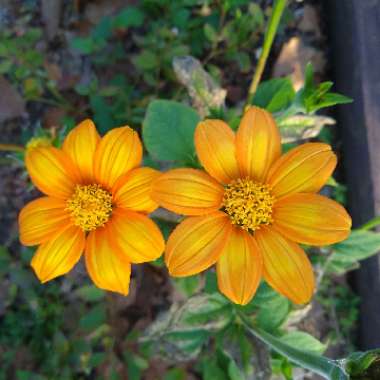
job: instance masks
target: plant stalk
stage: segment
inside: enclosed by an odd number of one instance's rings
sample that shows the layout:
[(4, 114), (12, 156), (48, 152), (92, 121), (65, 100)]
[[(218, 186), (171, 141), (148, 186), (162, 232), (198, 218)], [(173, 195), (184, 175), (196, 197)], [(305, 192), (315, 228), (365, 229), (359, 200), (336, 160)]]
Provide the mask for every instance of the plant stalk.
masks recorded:
[(18, 152), (24, 152), (25, 148), (22, 146), (21, 146), (14, 144), (4, 144), (0, 143), (0, 151)]
[(288, 0), (276, 0), (273, 9), (264, 38), (263, 48), (256, 68), (250, 85), (248, 94), (247, 105), (251, 104), (252, 99), (256, 91), (264, 70), (268, 56), (281, 19), (284, 10)]

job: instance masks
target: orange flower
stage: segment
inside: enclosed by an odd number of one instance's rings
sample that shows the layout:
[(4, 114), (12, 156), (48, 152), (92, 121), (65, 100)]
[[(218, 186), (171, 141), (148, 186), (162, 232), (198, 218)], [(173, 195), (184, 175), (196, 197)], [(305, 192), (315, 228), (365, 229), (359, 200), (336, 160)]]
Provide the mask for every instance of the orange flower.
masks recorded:
[(195, 146), (199, 159), (206, 171), (191, 169), (174, 169), (160, 176), (152, 185), (152, 198), (159, 204), (174, 212), (190, 216), (177, 226), (169, 238), (165, 254), (165, 260), (171, 275), (180, 277), (194, 275), (216, 264), (219, 290), (236, 303), (245, 305), (252, 299), (262, 277), (276, 290), (296, 303), (301, 304), (309, 302), (314, 290), (314, 277), (312, 267), (304, 251), (297, 243), (316, 245), (332, 244), (345, 239), (350, 233), (351, 219), (343, 207), (326, 197), (316, 194), (331, 175), (336, 165), (336, 157), (328, 145), (321, 143), (308, 143), (297, 147), (282, 156), (280, 134), (273, 118), (267, 111), (251, 106), (243, 117), (236, 135), (225, 122), (218, 120), (209, 120), (199, 123), (195, 132)]
[(158, 227), (145, 214), (154, 210), (158, 206), (151, 199), (149, 195), (152, 180), (158, 177), (159, 172), (149, 168), (138, 168), (142, 159), (142, 146), (137, 133), (127, 126), (114, 129), (101, 138), (91, 120), (85, 120), (68, 134), (61, 149), (50, 147), (36, 147), (26, 154), (26, 166), (33, 183), (46, 195), (31, 202), (22, 209), (19, 216), (20, 239), (23, 244), (28, 246), (39, 245), (31, 264), (41, 282), (45, 282), (70, 271), (80, 258), (83, 251), (88, 272), (93, 281), (98, 287), (127, 295), (129, 290), (131, 263), (140, 263), (154, 260), (160, 256), (164, 249), (164, 240)]

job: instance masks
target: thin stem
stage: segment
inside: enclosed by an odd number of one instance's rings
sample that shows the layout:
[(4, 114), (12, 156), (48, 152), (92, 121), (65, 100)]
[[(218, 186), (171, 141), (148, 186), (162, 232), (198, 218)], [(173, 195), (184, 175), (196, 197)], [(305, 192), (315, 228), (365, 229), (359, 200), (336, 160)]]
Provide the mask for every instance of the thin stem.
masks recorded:
[(380, 225), (380, 216), (376, 216), (378, 217), (375, 217), (360, 227), (360, 231), (361, 230), (367, 231), (372, 229)]
[(263, 46), (261, 54), (255, 71), (249, 88), (249, 92), (248, 97), (247, 104), (250, 104), (253, 97), (257, 89), (257, 87), (261, 79), (272, 44), (275, 36), (284, 10), (287, 2), (287, 0), (276, 0), (273, 9), (269, 22), (267, 30), (265, 34)]
[(1, 144), (0, 142), (0, 151), (18, 152), (24, 152), (25, 148), (22, 146), (14, 144)]
[(349, 378), (344, 369), (340, 366), (338, 362), (303, 350), (301, 346), (299, 349), (289, 345), (283, 342), (279, 339), (253, 325), (249, 318), (245, 314), (239, 313), (240, 318), (249, 333), (262, 341), (275, 351), (284, 356), (297, 365), (304, 368), (312, 371), (327, 379), (334, 380), (348, 380)]

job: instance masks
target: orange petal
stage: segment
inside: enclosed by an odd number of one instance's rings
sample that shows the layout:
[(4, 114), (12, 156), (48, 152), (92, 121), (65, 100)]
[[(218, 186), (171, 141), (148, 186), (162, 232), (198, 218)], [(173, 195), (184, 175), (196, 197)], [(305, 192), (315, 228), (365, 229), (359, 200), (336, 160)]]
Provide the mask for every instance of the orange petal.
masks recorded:
[(107, 228), (113, 242), (118, 245), (120, 249), (119, 253), (123, 258), (132, 263), (140, 263), (152, 261), (160, 257), (164, 250), (165, 244), (161, 231), (153, 221), (146, 216), (129, 210), (116, 209), (113, 214), (112, 218)]
[(262, 256), (256, 242), (248, 232), (238, 227), (233, 227), (230, 237), (217, 263), (217, 269), (218, 287), (223, 294), (232, 301), (237, 304), (246, 305), (253, 297), (261, 280), (263, 263)]
[(277, 127), (272, 115), (263, 109), (253, 106), (248, 109), (242, 118), (236, 137), (236, 149), (238, 162), (243, 176), (248, 176), (252, 179), (260, 182), (264, 182), (270, 167), (275, 160), (281, 155), (281, 138)]
[(149, 213), (155, 210), (158, 206), (151, 197), (151, 187), (153, 180), (157, 179), (161, 174), (159, 171), (146, 167), (132, 170), (118, 179), (112, 191), (114, 195), (114, 202), (119, 207), (136, 211), (145, 212)]
[(300, 246), (286, 239), (281, 235), (269, 227), (263, 227), (255, 233), (256, 240), (263, 256), (264, 266), (264, 277), (268, 284), (277, 291), (297, 304), (304, 304), (310, 301), (315, 288), (313, 270), (310, 261)]
[(93, 182), (93, 167), (94, 155), (97, 145), (100, 141), (100, 137), (93, 122), (89, 119), (86, 119), (69, 132), (64, 141), (62, 149), (70, 156), (73, 162), (77, 167), (80, 173), (83, 182), (88, 183)]
[(95, 285), (99, 288), (123, 294), (128, 296), (131, 270), (131, 264), (126, 260), (122, 260), (118, 252), (119, 248), (111, 243), (108, 226), (96, 229), (90, 233), (87, 239), (85, 253), (85, 260), (87, 269), (90, 276)]
[(280, 158), (273, 166), (270, 171), (268, 178), (268, 184), (272, 187), (274, 195), (279, 198), (292, 193), (301, 192), (307, 193), (312, 192), (318, 192), (326, 182), (331, 175), (335, 168), (337, 161), (335, 154), (331, 151), (331, 147), (323, 143), (306, 143), (291, 150)]
[(66, 155), (63, 151), (53, 147), (42, 147), (30, 150), (26, 155), (25, 162), (30, 177), (35, 186), (44, 193), (53, 197), (67, 199), (72, 195), (76, 183), (80, 182), (80, 178), (76, 168), (72, 163), (70, 157)]
[(151, 196), (158, 204), (170, 210), (179, 214), (190, 215), (202, 215), (210, 213), (219, 209), (222, 201), (224, 191), (223, 186), (203, 171), (192, 169), (173, 169), (160, 176), (157, 180), (153, 182)]
[(84, 249), (85, 243), (85, 234), (81, 229), (75, 226), (68, 226), (60, 230), (48, 241), (40, 245), (31, 262), (31, 265), (40, 281), (43, 283), (61, 275), (65, 274), (70, 271), (79, 260)]
[(274, 222), (273, 227), (289, 239), (300, 243), (314, 245), (329, 245), (346, 239), (350, 233), (351, 225), (351, 218), (343, 207), (336, 202), (318, 194), (313, 194), (302, 193), (291, 195), (282, 199), (275, 203), (273, 216)]
[(108, 132), (101, 140), (96, 149), (94, 160), (94, 172), (96, 180), (110, 190), (119, 177), (125, 174), (130, 170), (135, 168), (140, 165), (142, 158), (142, 146), (138, 134), (134, 130), (127, 126), (124, 127), (116, 128)]
[(165, 261), (171, 275), (177, 277), (190, 276), (201, 272), (216, 263), (228, 238), (231, 228), (231, 224), (228, 216), (220, 211), (206, 216), (190, 217), (186, 219), (178, 225), (170, 236), (167, 243), (165, 254)]
[(19, 220), (20, 240), (23, 245), (30, 246), (37, 245), (47, 241), (58, 230), (70, 224), (70, 217), (66, 210), (66, 202), (65, 200), (48, 197), (42, 197), (28, 203), (21, 211), (19, 215)]
[(210, 175), (222, 183), (228, 183), (240, 176), (239, 170), (235, 154), (235, 137), (234, 133), (228, 125), (223, 120), (206, 120), (206, 121), (199, 123), (195, 131), (195, 145), (198, 157), (203, 166)]

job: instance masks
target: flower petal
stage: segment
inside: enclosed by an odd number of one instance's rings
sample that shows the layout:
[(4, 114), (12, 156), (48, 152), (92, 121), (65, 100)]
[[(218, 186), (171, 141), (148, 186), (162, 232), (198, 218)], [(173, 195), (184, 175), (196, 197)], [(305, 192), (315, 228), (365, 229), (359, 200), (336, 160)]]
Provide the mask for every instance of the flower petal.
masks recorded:
[(233, 227), (230, 237), (222, 252), (220, 257), (217, 262), (217, 269), (218, 287), (223, 294), (232, 301), (237, 304), (246, 305), (253, 297), (261, 280), (263, 264), (262, 256), (256, 242), (248, 232), (238, 227)]
[(228, 183), (239, 177), (240, 173), (235, 154), (235, 137), (234, 133), (228, 125), (223, 120), (206, 120), (203, 122), (199, 123), (195, 131), (195, 145), (198, 157), (203, 166), (208, 173), (222, 183)]
[(280, 134), (272, 115), (263, 109), (253, 106), (248, 109), (243, 116), (236, 136), (236, 152), (239, 165), (243, 176), (248, 176), (252, 179), (260, 182), (264, 182), (270, 167), (275, 160), (281, 155), (281, 141)]
[(123, 294), (128, 296), (131, 270), (131, 264), (126, 260), (122, 260), (118, 252), (119, 248), (111, 243), (108, 226), (108, 225), (103, 228), (99, 228), (91, 232), (90, 233), (87, 239), (85, 253), (85, 260), (87, 269), (90, 276), (95, 285), (99, 288)]
[(149, 213), (155, 210), (159, 206), (151, 197), (151, 187), (153, 180), (157, 179), (161, 174), (159, 171), (146, 167), (132, 170), (118, 179), (112, 191), (114, 195), (114, 202), (119, 207), (136, 211)]
[(40, 244), (50, 239), (57, 231), (70, 224), (70, 216), (65, 210), (66, 206), (66, 202), (65, 200), (48, 197), (42, 197), (28, 203), (21, 211), (19, 215), (19, 220), (20, 240), (23, 245), (31, 246)]
[(73, 192), (76, 183), (80, 181), (79, 173), (71, 161), (71, 160), (63, 151), (53, 147), (42, 147), (30, 150), (26, 155), (25, 159), (25, 163), (30, 177), (35, 186), (44, 193), (53, 197), (67, 199)]
[(40, 281), (43, 283), (61, 275), (65, 274), (70, 271), (79, 260), (84, 249), (85, 245), (85, 235), (83, 231), (77, 227), (70, 225), (72, 226), (67, 226), (60, 230), (48, 241), (40, 245), (31, 262), (31, 265)]
[(268, 284), (281, 294), (297, 304), (304, 304), (310, 301), (315, 288), (313, 270), (310, 261), (300, 246), (286, 239), (281, 235), (269, 227), (263, 227), (255, 233), (255, 238), (263, 256), (264, 266), (264, 277)]
[(331, 151), (331, 147), (323, 143), (306, 143), (291, 150), (282, 156), (273, 166), (270, 171), (268, 178), (268, 182), (272, 189), (274, 195), (278, 198), (285, 196), (292, 193), (301, 192), (307, 193), (312, 192), (318, 192), (326, 182), (331, 175), (335, 168), (337, 161), (335, 154)]
[(170, 236), (167, 243), (165, 254), (165, 261), (171, 275), (177, 277), (190, 276), (201, 272), (216, 263), (228, 238), (231, 228), (231, 224), (228, 216), (220, 211), (206, 216), (192, 217), (187, 218), (177, 226)]
[(114, 212), (107, 228), (112, 240), (120, 249), (119, 254), (128, 261), (132, 263), (140, 263), (152, 261), (160, 257), (164, 250), (165, 244), (161, 231), (153, 221), (146, 216), (129, 210), (117, 209)]
[(77, 167), (80, 173), (83, 182), (90, 183), (93, 181), (93, 167), (94, 155), (97, 145), (100, 141), (100, 137), (93, 122), (89, 119), (86, 119), (69, 132), (64, 141), (62, 148), (71, 158), (73, 162)]
[(275, 203), (273, 215), (274, 222), (273, 227), (282, 234), (288, 238), (299, 243), (314, 245), (329, 245), (344, 240), (350, 234), (351, 224), (351, 218), (343, 207), (336, 202), (326, 197), (316, 194), (299, 193), (291, 195), (282, 199)]
[(190, 215), (202, 215), (210, 213), (219, 209), (223, 198), (224, 188), (219, 183), (203, 171), (192, 169), (173, 169), (160, 176), (157, 180), (153, 182), (151, 196), (158, 204), (170, 210), (179, 214)]
[(118, 178), (124, 174), (140, 165), (142, 158), (142, 146), (138, 134), (134, 130), (127, 126), (124, 127), (116, 128), (108, 132), (101, 140), (97, 147), (94, 158), (94, 172), (96, 180), (110, 190)]

